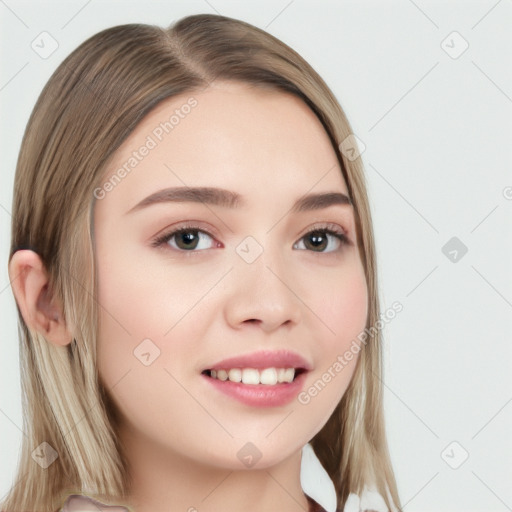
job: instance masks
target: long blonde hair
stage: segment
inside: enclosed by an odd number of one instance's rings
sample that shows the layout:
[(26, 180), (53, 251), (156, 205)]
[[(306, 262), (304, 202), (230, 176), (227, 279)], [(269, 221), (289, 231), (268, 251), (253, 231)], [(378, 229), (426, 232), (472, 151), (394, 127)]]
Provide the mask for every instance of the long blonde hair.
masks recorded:
[[(374, 237), (361, 159), (345, 159), (338, 146), (352, 132), (347, 118), (328, 86), (303, 58), (275, 37), (245, 22), (216, 15), (193, 15), (182, 19), (168, 29), (145, 24), (128, 24), (105, 29), (85, 41), (63, 61), (46, 84), (33, 110), (23, 138), (16, 171), (13, 206), (11, 258), (17, 249), (30, 248), (37, 252), (48, 270), (51, 290), (63, 305), (64, 315), (75, 339), (63, 348), (48, 342), (42, 335), (29, 329), (19, 313), (21, 374), (25, 431), (15, 481), (0, 508), (6, 512), (38, 511), (51, 512), (58, 510), (69, 493), (84, 493), (115, 505), (127, 495), (129, 482), (126, 460), (116, 434), (118, 418), (106, 390), (102, 387), (95, 364), (97, 327), (96, 278), (91, 217), (94, 206), (93, 190), (98, 187), (114, 153), (138, 124), (159, 102), (179, 94), (205, 88), (215, 79), (239, 81), (297, 95), (315, 112), (333, 143), (355, 210), (359, 249), (363, 260), (369, 296), (368, 328), (380, 319)], [(324, 427), (310, 442), (333, 481), (341, 508), (350, 492), (361, 493), (365, 485), (377, 488), (391, 510), (400, 504), (386, 442), (381, 385), (382, 359), (379, 332), (364, 343), (349, 387)], [(33, 461), (32, 451), (46, 441), (59, 457), (45, 469)]]

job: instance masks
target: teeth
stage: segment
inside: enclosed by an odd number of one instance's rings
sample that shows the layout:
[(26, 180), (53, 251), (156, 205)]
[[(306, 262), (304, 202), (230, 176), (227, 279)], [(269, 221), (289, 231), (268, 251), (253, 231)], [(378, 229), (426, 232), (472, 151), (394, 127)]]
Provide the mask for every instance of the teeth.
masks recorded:
[[(259, 373), (259, 377), (260, 383), (267, 385), (274, 385), (278, 383), (277, 370), (274, 368), (267, 368), (260, 372), (256, 372)], [(292, 379), (293, 381), (293, 376)]]
[(230, 381), (235, 382), (241, 382), (242, 378), (242, 371), (239, 369), (230, 369), (228, 372), (228, 376)]
[(279, 368), (277, 372), (277, 378), (279, 382), (284, 382), (285, 380), (285, 376), (286, 370), (283, 368)]
[[(244, 384), (249, 384), (256, 385), (260, 383), (260, 373), (255, 369), (243, 369), (241, 372), (241, 379)], [(231, 379), (231, 372), (235, 370), (230, 370), (230, 381)]]
[(292, 382), (295, 376), (295, 369), (293, 368), (287, 368), (289, 369), (285, 369), (284, 372), (282, 379), (285, 382)]
[(223, 369), (215, 370), (211, 370), (211, 377), (217, 379), (224, 381), (228, 380), (234, 382), (241, 382), (245, 384), (252, 385), (264, 384), (265, 385), (274, 385), (278, 383), (288, 383), (292, 382), (295, 376), (295, 368), (268, 368), (261, 370), (250, 368), (239, 369), (239, 367), (227, 370)]

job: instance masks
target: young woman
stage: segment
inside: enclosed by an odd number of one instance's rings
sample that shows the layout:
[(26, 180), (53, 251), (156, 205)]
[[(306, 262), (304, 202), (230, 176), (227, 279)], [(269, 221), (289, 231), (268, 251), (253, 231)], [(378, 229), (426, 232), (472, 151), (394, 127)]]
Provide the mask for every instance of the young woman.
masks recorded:
[[(195, 15), (182, 19), (169, 29), (139, 24), (117, 26), (98, 33), (79, 46), (57, 69), (40, 95), (26, 129), (16, 171), (9, 273), (19, 312), (26, 430), (16, 482), (0, 508), (5, 512), (70, 510), (201, 511), (399, 510), (400, 504), (386, 444), (382, 403), (378, 289), (372, 226), (362, 167), (346, 116), (327, 85), (297, 53), (269, 34), (247, 23), (215, 15)], [(332, 493), (315, 493), (304, 477), (306, 460), (314, 466)]]

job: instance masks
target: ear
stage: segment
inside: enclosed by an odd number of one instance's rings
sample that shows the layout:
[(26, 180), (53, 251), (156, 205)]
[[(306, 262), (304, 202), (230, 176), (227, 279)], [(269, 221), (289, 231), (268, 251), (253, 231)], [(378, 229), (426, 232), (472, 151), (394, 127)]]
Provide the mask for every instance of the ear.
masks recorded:
[(30, 329), (38, 332), (54, 345), (65, 346), (73, 340), (64, 320), (61, 304), (52, 297), (47, 272), (38, 254), (30, 250), (19, 250), (14, 253), (9, 263), (8, 272), (15, 299), (25, 322)]

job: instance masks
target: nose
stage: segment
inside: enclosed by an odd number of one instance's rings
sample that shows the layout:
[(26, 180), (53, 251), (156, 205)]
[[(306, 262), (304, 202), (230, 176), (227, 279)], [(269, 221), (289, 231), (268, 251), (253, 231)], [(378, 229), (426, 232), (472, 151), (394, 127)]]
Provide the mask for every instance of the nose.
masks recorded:
[(292, 276), (292, 268), (277, 255), (273, 254), (266, 248), (255, 261), (249, 263), (235, 254), (235, 265), (230, 277), (230, 288), (225, 305), (225, 317), (228, 324), (235, 329), (251, 328), (256, 327), (266, 332), (271, 332), (282, 326), (292, 327), (300, 322), (302, 303), (294, 290), (293, 284), (296, 276)]

